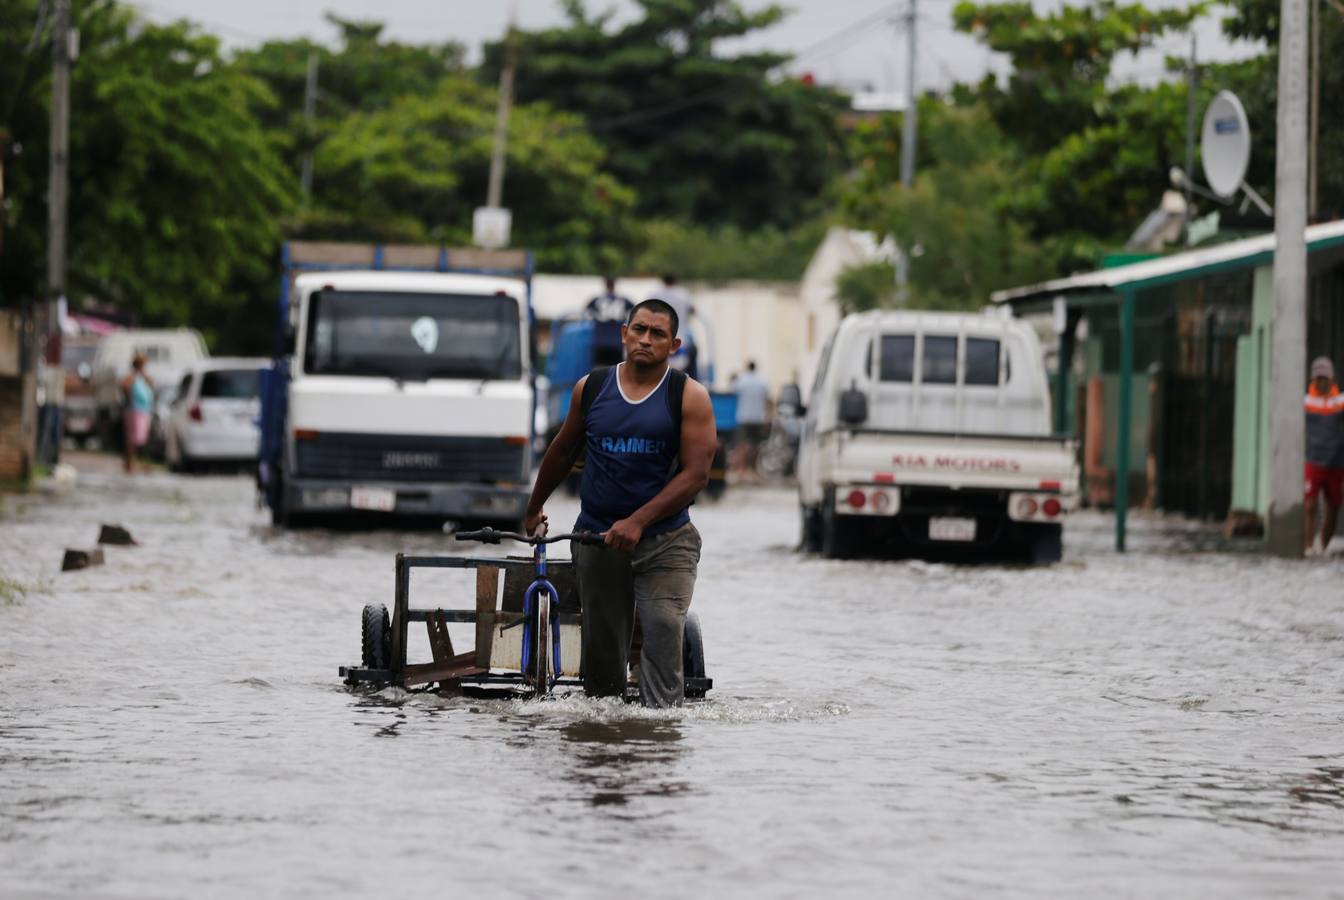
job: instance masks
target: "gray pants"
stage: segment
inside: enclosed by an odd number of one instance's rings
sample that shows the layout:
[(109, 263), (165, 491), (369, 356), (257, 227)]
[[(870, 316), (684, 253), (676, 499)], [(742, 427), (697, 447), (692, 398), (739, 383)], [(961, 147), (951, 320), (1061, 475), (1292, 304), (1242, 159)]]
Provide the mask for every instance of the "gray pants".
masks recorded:
[(639, 671), (639, 689), (642, 705), (654, 707), (679, 706), (684, 698), (683, 665), (683, 628), (693, 593), (701, 547), (701, 536), (691, 523), (671, 532), (642, 539), (633, 551), (619, 551), (600, 546), (573, 544), (572, 551), (582, 607), (583, 663), (585, 692), (593, 697), (624, 694), (628, 659), (637, 611), (643, 639)]

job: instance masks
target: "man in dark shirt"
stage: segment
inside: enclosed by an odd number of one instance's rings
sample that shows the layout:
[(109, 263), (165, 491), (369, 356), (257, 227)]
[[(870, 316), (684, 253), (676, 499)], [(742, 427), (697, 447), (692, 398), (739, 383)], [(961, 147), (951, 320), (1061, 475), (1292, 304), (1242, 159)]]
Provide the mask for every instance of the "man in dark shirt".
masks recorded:
[(621, 329), (634, 306), (630, 299), (616, 292), (616, 279), (609, 275), (604, 278), (605, 291), (589, 301), (585, 309), (585, 316), (593, 321), (593, 340), (592, 361), (595, 366), (614, 365), (622, 361), (623, 351)]
[[(574, 529), (603, 532), (604, 546), (574, 545), (572, 549), (582, 607), (584, 690), (594, 696), (623, 695), (636, 610), (643, 635), (639, 673), (640, 700), (645, 706), (680, 706), (684, 695), (682, 660), (683, 632), (696, 577), (701, 545), (699, 533), (689, 519), (688, 505), (706, 484), (717, 437), (707, 389), (680, 373), (669, 371), (668, 356), (678, 348), (676, 314), (668, 304), (652, 298), (636, 306), (622, 331), (626, 361), (618, 366), (597, 370), (575, 384), (567, 417), (543, 458), (527, 510), (526, 529), (532, 534), (546, 522), (543, 504), (569, 473), (581, 447), (587, 452), (580, 489), (581, 511)], [(585, 388), (590, 378), (601, 378), (585, 409)]]

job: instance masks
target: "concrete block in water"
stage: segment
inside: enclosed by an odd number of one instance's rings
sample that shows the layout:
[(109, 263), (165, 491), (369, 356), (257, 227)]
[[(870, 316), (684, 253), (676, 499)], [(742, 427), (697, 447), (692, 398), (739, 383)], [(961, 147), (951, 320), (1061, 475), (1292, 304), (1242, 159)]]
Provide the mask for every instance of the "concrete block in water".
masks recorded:
[(124, 527), (114, 524), (102, 524), (98, 539), (99, 544), (122, 546), (134, 546), (139, 544)]
[(86, 550), (66, 548), (62, 566), (62, 571), (78, 570), (94, 566), (104, 565), (104, 554), (101, 548)]

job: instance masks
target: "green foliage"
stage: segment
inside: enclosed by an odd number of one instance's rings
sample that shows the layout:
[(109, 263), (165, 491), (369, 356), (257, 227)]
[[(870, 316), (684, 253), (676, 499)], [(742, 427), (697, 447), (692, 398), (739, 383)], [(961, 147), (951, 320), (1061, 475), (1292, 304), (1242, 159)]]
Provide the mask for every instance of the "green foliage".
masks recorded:
[[(568, 0), (569, 23), (562, 27), (518, 34), (517, 94), (522, 100), (542, 101), (579, 115), (609, 149), (608, 170), (637, 191), (640, 214), (713, 226), (729, 224), (748, 231), (767, 225), (787, 228), (816, 216), (824, 190), (844, 165), (838, 118), (846, 103), (836, 92), (770, 76), (787, 58), (767, 51), (728, 56), (715, 48), (778, 22), (784, 12), (774, 5), (749, 13), (733, 0), (638, 0), (639, 14), (624, 25), (612, 25), (612, 14), (590, 15), (581, 0)], [(504, 53), (503, 44), (488, 45), (480, 77), (492, 84), (497, 80)]]
[(976, 36), (986, 47), (1009, 56), (1014, 69), (1005, 88), (1000, 88), (991, 75), (977, 87), (977, 94), (988, 106), (999, 126), (1032, 154), (1046, 153), (1066, 136), (1079, 132), (1107, 118), (1112, 108), (1106, 82), (1116, 55), (1147, 49), (1165, 31), (1184, 28), (1205, 9), (1201, 3), (1185, 8), (1151, 10), (1139, 4), (1121, 5), (1113, 0), (1098, 0), (1085, 6), (1067, 6), (1039, 16), (1028, 2), (977, 4), (962, 1), (954, 8), (953, 21), (958, 29)]
[(639, 271), (658, 273), (673, 272), (681, 278), (712, 281), (745, 278), (768, 280), (798, 280), (824, 236), (827, 224), (822, 218), (786, 230), (767, 227), (748, 232), (730, 225), (713, 228), (698, 227), (673, 221), (655, 221), (646, 230), (648, 246), (635, 267)]
[[(445, 77), (431, 96), (404, 95), (384, 110), (347, 116), (318, 150), (315, 163), (315, 213), (303, 222), (302, 233), (309, 238), (469, 244), (472, 210), (484, 201), (493, 139), (496, 93), (463, 77)], [(514, 244), (535, 249), (539, 268), (551, 271), (599, 271), (621, 268), (632, 252), (635, 238), (629, 214), (635, 200), (631, 191), (600, 170), (603, 148), (583, 131), (575, 117), (557, 113), (540, 104), (525, 104), (514, 108), (510, 121), (504, 200), (513, 210)]]
[[(267, 128), (280, 134), (286, 147), (288, 164), (297, 174), (302, 156), (318, 145), (347, 115), (383, 110), (403, 96), (432, 96), (444, 75), (462, 73), (464, 48), (455, 42), (419, 46), (381, 40), (381, 23), (348, 21), (328, 13), (327, 19), (341, 30), (340, 48), (335, 50), (308, 40), (273, 41), (237, 53), (232, 64), (266, 84), (278, 102), (261, 104), (253, 111)], [(314, 124), (305, 123), (303, 114), (309, 59), (316, 56), (318, 89)]]
[(847, 266), (836, 279), (835, 292), (840, 304), (842, 313), (846, 314), (896, 306), (897, 300), (895, 267), (889, 262), (879, 261)]
[[(139, 21), (126, 7), (100, 0), (76, 5), (82, 52), (71, 69), (71, 107), (68, 295), (76, 302), (89, 295), (118, 304), (148, 324), (216, 324), (235, 316), (257, 282), (269, 277), (283, 215), (292, 201), (292, 187), (275, 145), (253, 117), (252, 110), (270, 100), (265, 86), (223, 62), (217, 39), (197, 33), (184, 24), (159, 26)], [(48, 80), (29, 79), (16, 99), (13, 139), (23, 147), (18, 166), (7, 166), (7, 192), (12, 204), (2, 269), (7, 297), (40, 297), (43, 274), (46, 220)]]
[[(920, 106), (922, 163), (914, 183), (908, 190), (891, 177), (899, 156), (899, 118), (887, 117), (865, 125), (856, 132), (854, 152), (860, 168), (844, 194), (844, 207), (852, 223), (893, 239), (910, 254), (908, 305), (919, 308), (975, 309), (985, 304), (992, 289), (1041, 277), (1050, 272), (1041, 251), (1004, 200), (1015, 191), (1023, 174), (1009, 143), (983, 106), (959, 108), (926, 99)], [(886, 304), (893, 295), (887, 289), (889, 264), (852, 268), (842, 281), (843, 299), (857, 309)]]

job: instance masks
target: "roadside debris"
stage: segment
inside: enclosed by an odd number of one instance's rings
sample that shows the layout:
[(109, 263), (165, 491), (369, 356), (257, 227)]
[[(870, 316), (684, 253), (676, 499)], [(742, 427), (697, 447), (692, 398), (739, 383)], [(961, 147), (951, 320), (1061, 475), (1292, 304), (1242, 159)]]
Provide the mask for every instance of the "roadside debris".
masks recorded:
[(84, 550), (66, 548), (62, 565), (62, 571), (73, 571), (103, 565), (105, 560), (103, 551), (99, 548)]

